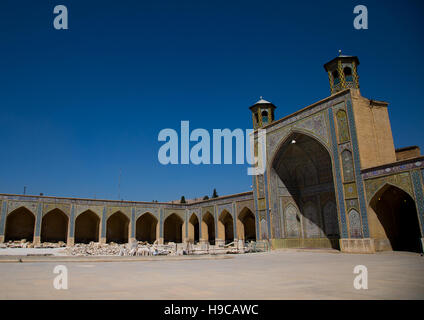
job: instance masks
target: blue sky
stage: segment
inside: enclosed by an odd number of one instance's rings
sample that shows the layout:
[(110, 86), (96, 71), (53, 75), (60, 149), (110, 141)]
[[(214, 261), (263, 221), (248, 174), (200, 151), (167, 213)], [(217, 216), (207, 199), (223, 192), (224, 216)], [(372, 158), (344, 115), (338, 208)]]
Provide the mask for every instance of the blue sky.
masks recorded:
[[(220, 195), (249, 191), (252, 183), (244, 165), (192, 165), (162, 166), (157, 159), (157, 152), (162, 143), (157, 140), (158, 132), (165, 127), (179, 130), (180, 121), (189, 119), (191, 128), (239, 128), (246, 129), (252, 126), (249, 107), (261, 96), (277, 105), (276, 117), (280, 118), (329, 95), (328, 79), (322, 65), (335, 57), (341, 48), (344, 54), (358, 55), (361, 63), (359, 69), (361, 93), (368, 98), (388, 101), (395, 147), (417, 145), (424, 149), (424, 132), (422, 125), (424, 59), (423, 24), (424, 4), (420, 1), (169, 1), (160, 0), (148, 1), (18, 1), (2, 0), (0, 4), (0, 193), (21, 193), (26, 185), (28, 194), (118, 199), (118, 182), (120, 168), (122, 172), (120, 195), (123, 200), (161, 201), (210, 195), (215, 187)], [(67, 5), (69, 13), (69, 30), (53, 29), (53, 7), (59, 4)], [(367, 5), (369, 15), (369, 30), (353, 29), (353, 7), (358, 4)]]

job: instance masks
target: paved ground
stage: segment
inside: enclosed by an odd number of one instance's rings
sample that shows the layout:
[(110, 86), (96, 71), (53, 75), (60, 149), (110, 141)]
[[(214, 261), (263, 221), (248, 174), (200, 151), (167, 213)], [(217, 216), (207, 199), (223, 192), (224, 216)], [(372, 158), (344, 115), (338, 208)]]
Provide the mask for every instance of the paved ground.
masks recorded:
[[(241, 255), (232, 255), (233, 259), (172, 260), (125, 262), (72, 262), (60, 263), (66, 265), (69, 271), (69, 290), (57, 290), (53, 288), (53, 269), (58, 263), (50, 262), (20, 263), (0, 263), (0, 299), (424, 299), (424, 257), (417, 254), (397, 252), (368, 255), (299, 251), (277, 251), (266, 253), (260, 253)], [(368, 290), (356, 290), (353, 286), (354, 275), (353, 271), (354, 265), (365, 265), (368, 269)]]

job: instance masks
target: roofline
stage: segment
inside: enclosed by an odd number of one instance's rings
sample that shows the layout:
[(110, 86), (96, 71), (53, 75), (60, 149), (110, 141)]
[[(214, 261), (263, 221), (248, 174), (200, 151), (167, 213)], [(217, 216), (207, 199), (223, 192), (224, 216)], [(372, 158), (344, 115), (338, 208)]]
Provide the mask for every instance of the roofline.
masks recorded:
[(393, 162), (373, 167), (367, 168), (361, 170), (361, 173), (365, 173), (381, 169), (384, 169), (388, 167), (398, 166), (399, 165), (406, 164), (419, 161), (424, 161), (424, 156), (420, 156), (416, 157), (403, 160)]
[(338, 56), (328, 62), (323, 65), (325, 66), (323, 66), (326, 71), (328, 71), (328, 69), (327, 67), (334, 62), (339, 59), (344, 60), (355, 60), (357, 67), (360, 63), (359, 60), (357, 56)]
[(232, 198), (246, 195), (253, 194), (253, 191), (249, 191), (245, 192), (228, 195), (222, 196), (215, 198), (211, 198), (207, 200), (200, 200), (195, 202), (189, 203), (185, 203), (159, 202), (133, 201), (121, 200), (97, 199), (83, 198), (61, 197), (50, 196), (14, 194), (0, 193), (0, 196), (4, 196), (32, 198), (44, 199), (63, 200), (86, 201), (106, 202), (113, 203), (131, 204), (166, 205), (181, 205), (182, 207), (197, 204), (230, 198)]
[(413, 145), (415, 146), (409, 146), (395, 149), (395, 152), (408, 151), (406, 150), (420, 149), (419, 146)]
[(278, 108), (272, 103), (256, 103), (248, 108), (251, 110), (255, 107), (267, 105), (265, 106), (271, 106), (275, 108)]
[(342, 91), (336, 93), (323, 99), (316, 102), (295, 112), (277, 120), (263, 127), (262, 129), (269, 128), (290, 118), (316, 106), (334, 98), (345, 94), (351, 90), (349, 88)]

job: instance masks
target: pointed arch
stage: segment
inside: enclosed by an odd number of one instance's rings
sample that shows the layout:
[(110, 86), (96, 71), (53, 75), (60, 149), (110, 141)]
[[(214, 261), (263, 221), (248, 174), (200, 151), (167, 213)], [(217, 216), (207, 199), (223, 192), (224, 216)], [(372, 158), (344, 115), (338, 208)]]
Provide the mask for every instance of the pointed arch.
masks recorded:
[(225, 243), (229, 243), (233, 241), (234, 241), (234, 231), (233, 218), (231, 214), (226, 210), (223, 210), (220, 215), (218, 221), (218, 238), (225, 241)]
[(107, 220), (106, 227), (106, 243), (112, 242), (119, 243), (127, 243), (128, 241), (129, 224), (130, 220), (123, 212), (117, 211), (110, 216)]
[(199, 242), (200, 238), (199, 237), (199, 226), (200, 228), (199, 219), (198, 220), (197, 215), (194, 213), (193, 212), (189, 220), (188, 227), (188, 240), (193, 243), (195, 243)]
[(136, 241), (145, 241), (151, 243), (158, 239), (158, 231), (159, 231), (157, 218), (150, 212), (145, 212), (137, 218), (136, 223)]
[(26, 207), (22, 206), (10, 212), (7, 216), (6, 220), (5, 241), (15, 241), (24, 239), (29, 242), (32, 242), (34, 239), (35, 221), (36, 219), (34, 213), (29, 210)]
[(237, 232), (239, 239), (242, 239), (246, 241), (256, 241), (256, 220), (255, 216), (252, 211), (248, 208), (244, 207), (241, 211), (238, 216), (237, 222), (238, 232)]
[(69, 219), (67, 215), (61, 210), (57, 208), (51, 210), (44, 215), (42, 219), (41, 228), (41, 242), (60, 242), (58, 241), (66, 242), (67, 238)]
[(100, 219), (98, 215), (90, 210), (86, 210), (78, 215), (75, 221), (75, 243), (80, 243), (99, 242), (99, 231)]
[[(325, 221), (322, 203), (331, 199), (336, 199), (334, 172), (334, 161), (329, 146), (313, 135), (293, 130), (286, 136), (283, 142), (276, 151), (270, 163), (270, 180), (276, 187), (271, 189), (271, 202), (284, 197), (285, 201), (292, 204), (283, 210), (281, 226), (285, 226), (285, 238), (304, 238), (305, 240), (289, 243), (299, 243), (299, 245), (323, 246), (339, 249), (338, 239), (335, 232), (329, 233), (325, 231)], [(329, 220), (330, 216), (327, 212), (327, 229), (338, 230), (339, 217), (337, 206), (332, 208), (336, 213), (336, 218)], [(317, 237), (326, 241), (316, 241)]]
[[(291, 203), (285, 208), (284, 216), (285, 218), (285, 222), (287, 237), (290, 238), (298, 238), (301, 236), (300, 231), (300, 218), (297, 207)], [(281, 225), (284, 225), (284, 221), (283, 224)]]
[(370, 201), (368, 209), (368, 215), (370, 235), (374, 240), (375, 246), (377, 251), (390, 250), (398, 250), (405, 251), (422, 252), (421, 241), (420, 242), (421, 234), (417, 210), (414, 198), (404, 190), (399, 187), (389, 183), (385, 183), (374, 195)]
[(178, 215), (174, 213), (172, 213), (165, 219), (164, 224), (164, 241), (165, 243), (170, 242), (181, 243), (182, 241), (182, 227), (184, 223), (183, 219)]
[(210, 245), (211, 244), (215, 244), (215, 221), (213, 216), (208, 210), (206, 213), (202, 215), (202, 228), (201, 226), (202, 233), (201, 237), (203, 241), (208, 241)]

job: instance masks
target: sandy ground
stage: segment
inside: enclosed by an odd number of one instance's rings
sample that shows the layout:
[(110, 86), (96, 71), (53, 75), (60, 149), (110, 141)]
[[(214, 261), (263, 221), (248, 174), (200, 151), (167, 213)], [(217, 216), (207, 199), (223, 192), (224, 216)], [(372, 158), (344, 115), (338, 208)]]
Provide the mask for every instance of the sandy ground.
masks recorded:
[(54, 256), (63, 256), (67, 255), (64, 252), (64, 248), (4, 248), (0, 249), (0, 256), (4, 256), (13, 255), (13, 256), (22, 255), (24, 256), (29, 254), (32, 255), (34, 254), (39, 255), (50, 254)]
[[(0, 299), (424, 299), (424, 258), (418, 254), (402, 252), (393, 252), (365, 255), (322, 252), (292, 251), (278, 251), (240, 255), (233, 255), (231, 259), (211, 260), (207, 259), (195, 260), (169, 260), (126, 262), (70, 262), (0, 263)], [(53, 286), (54, 279), (57, 275), (52, 272), (57, 264), (65, 265), (68, 270), (69, 289), (65, 290), (56, 290)], [(353, 285), (354, 277), (353, 270), (356, 265), (365, 265), (368, 270), (368, 290), (356, 290)]]

